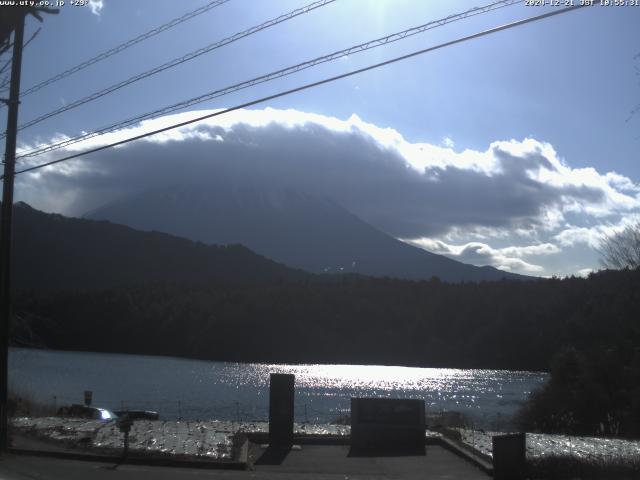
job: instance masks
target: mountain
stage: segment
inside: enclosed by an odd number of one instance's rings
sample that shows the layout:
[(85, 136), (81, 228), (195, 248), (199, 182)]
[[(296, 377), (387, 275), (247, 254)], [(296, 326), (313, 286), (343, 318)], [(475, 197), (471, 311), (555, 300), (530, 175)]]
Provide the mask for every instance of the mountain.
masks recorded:
[(13, 220), (14, 230), (12, 247), (13, 283), (15, 289), (61, 289), (76, 288), (81, 289), (123, 286), (162, 281), (170, 281), (192, 283), (212, 281), (257, 281), (304, 278), (309, 274), (291, 269), (255, 254), (241, 245), (211, 246), (159, 232), (141, 232), (125, 226), (116, 225), (109, 222), (70, 218), (55, 214), (48, 214), (34, 209), (24, 203), (15, 203)]
[(205, 189), (180, 187), (149, 191), (116, 201), (86, 214), (85, 218), (105, 220), (143, 230), (157, 230), (210, 244), (241, 244), (266, 257), (289, 266), (315, 273), (341, 273), (348, 272), (374, 276), (384, 276), (416, 280), (438, 277), (442, 280), (456, 282), (528, 278), (489, 267), (478, 267), (462, 263), (406, 244), (380, 231), (329, 199), (321, 198), (288, 189), (268, 189), (252, 186), (239, 187), (219, 185)]

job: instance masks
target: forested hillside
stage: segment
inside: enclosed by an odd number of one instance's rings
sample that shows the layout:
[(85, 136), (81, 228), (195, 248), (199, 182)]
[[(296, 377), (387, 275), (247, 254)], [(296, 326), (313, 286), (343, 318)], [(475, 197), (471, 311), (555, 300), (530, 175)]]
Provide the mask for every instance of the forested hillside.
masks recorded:
[(148, 282), (173, 281), (187, 284), (214, 280), (230, 282), (245, 280), (259, 281), (280, 278), (303, 278), (309, 274), (291, 269), (258, 255), (241, 245), (211, 246), (159, 232), (143, 232), (105, 221), (95, 221), (71, 218), (39, 211), (22, 202), (14, 206), (13, 275), (13, 285), (18, 289), (56, 290), (65, 289), (91, 289), (144, 284)]
[(461, 367), (547, 370), (553, 354), (568, 345), (585, 352), (595, 348), (610, 348), (629, 360), (640, 353), (640, 271), (604, 271), (587, 278), (550, 279), (536, 282), (500, 282), (449, 284), (438, 281), (416, 282), (348, 276), (231, 284), (224, 282), (188, 286), (172, 283), (94, 291), (67, 291), (54, 294), (22, 293), (17, 298), (17, 309), (50, 348), (175, 355), (221, 360), (392, 364)]

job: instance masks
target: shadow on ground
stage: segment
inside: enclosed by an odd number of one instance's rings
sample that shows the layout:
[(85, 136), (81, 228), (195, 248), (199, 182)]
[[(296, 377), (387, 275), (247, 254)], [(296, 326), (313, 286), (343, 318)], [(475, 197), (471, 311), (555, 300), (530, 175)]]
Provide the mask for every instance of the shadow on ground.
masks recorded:
[(281, 465), (284, 461), (291, 450), (291, 448), (285, 447), (280, 447), (269, 446), (265, 450), (261, 456), (255, 461), (254, 465)]
[(425, 447), (414, 449), (392, 449), (388, 448), (382, 449), (360, 449), (351, 447), (346, 457), (407, 457), (424, 456), (426, 455), (426, 451)]

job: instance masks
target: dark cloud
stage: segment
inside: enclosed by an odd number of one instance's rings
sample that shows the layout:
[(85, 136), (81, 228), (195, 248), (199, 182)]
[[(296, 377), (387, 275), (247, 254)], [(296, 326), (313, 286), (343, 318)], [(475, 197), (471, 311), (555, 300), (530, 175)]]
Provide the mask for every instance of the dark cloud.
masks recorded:
[(571, 184), (561, 186), (538, 180), (530, 173), (543, 169), (557, 173), (557, 167), (539, 148), (519, 155), (496, 146), (492, 150), (497, 168), (489, 172), (450, 163), (429, 166), (423, 173), (412, 167), (396, 148), (383, 146), (368, 134), (357, 129), (335, 130), (314, 122), (286, 126), (273, 122), (261, 127), (239, 122), (227, 128), (201, 125), (189, 130), (193, 138), (160, 142), (140, 141), (125, 147), (101, 152), (62, 168), (42, 171), (38, 177), (28, 175), (20, 176), (18, 185), (24, 199), (41, 208), (55, 204), (52, 199), (66, 199), (65, 213), (80, 214), (123, 195), (174, 184), (208, 186), (255, 183), (286, 187), (329, 197), (381, 229), (397, 237), (410, 238), (442, 235), (452, 227), (530, 227), (539, 223), (545, 209), (556, 207), (569, 200), (589, 203), (600, 202), (605, 194), (596, 187)]

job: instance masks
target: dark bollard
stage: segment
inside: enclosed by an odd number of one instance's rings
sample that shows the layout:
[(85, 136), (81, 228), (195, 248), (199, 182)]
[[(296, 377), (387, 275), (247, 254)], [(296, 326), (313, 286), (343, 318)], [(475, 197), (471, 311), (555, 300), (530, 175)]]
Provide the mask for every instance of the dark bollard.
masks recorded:
[(119, 426), (120, 431), (124, 433), (124, 448), (121, 463), (123, 463), (127, 460), (129, 445), (129, 433), (131, 429), (133, 422), (127, 414), (124, 414), (117, 422), (118, 428)]
[(499, 480), (520, 480), (525, 478), (526, 468), (526, 434), (521, 433), (504, 435), (492, 437), (494, 479)]
[(293, 444), (294, 393), (295, 377), (293, 374), (270, 374), (270, 381), (269, 422), (269, 441), (270, 447), (277, 447), (290, 448)]
[(425, 431), (426, 430), (424, 401), (417, 399), (369, 398), (351, 398), (351, 455), (370, 454), (374, 453), (382, 455), (425, 455)]

